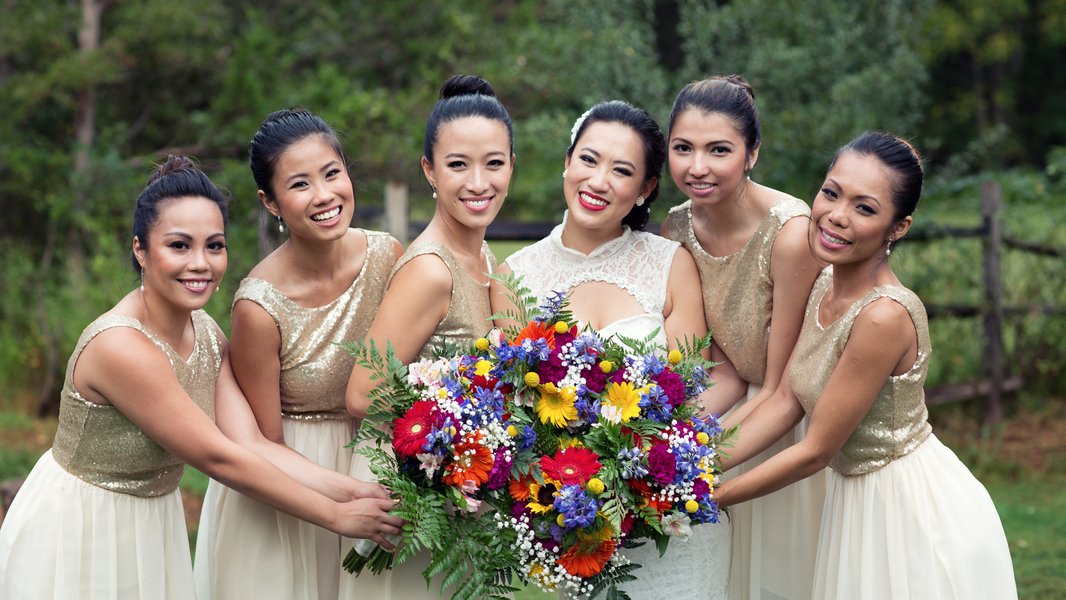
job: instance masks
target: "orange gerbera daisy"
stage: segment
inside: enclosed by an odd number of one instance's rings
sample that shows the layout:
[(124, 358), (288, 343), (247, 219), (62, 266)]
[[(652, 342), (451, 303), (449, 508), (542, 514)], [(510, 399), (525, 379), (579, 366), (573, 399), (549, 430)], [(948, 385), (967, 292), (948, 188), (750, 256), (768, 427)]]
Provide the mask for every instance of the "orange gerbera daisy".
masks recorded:
[(479, 442), (479, 436), (471, 434), (455, 445), (455, 458), (446, 467), (442, 480), (445, 484), (463, 488), (464, 482), (473, 481), (478, 486), (488, 481), (489, 476), (494, 460), (491, 450)]
[(530, 484), (535, 482), (534, 478), (528, 475), (524, 475), (517, 479), (511, 479), (508, 484), (508, 490), (511, 497), (515, 500), (521, 502), (530, 498)]
[(602, 541), (594, 537), (587, 537), (581, 536), (576, 544), (566, 551), (558, 560), (558, 564), (564, 568), (571, 575), (586, 578), (594, 576), (601, 571), (606, 563), (615, 552), (616, 544), (614, 538)]
[(550, 349), (555, 349), (555, 333), (553, 325), (532, 321), (518, 333), (512, 343), (514, 345), (521, 345), (523, 340), (528, 339), (535, 341), (542, 338), (546, 340), (547, 344)]

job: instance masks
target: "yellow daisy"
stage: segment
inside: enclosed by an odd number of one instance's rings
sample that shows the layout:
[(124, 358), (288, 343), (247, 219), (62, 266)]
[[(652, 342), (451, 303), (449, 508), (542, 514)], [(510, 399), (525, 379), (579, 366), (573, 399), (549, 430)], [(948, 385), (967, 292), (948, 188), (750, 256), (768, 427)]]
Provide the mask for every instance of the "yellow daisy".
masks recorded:
[(638, 391), (634, 389), (632, 384), (628, 382), (612, 384), (607, 386), (607, 396), (605, 403), (621, 411), (621, 422), (626, 422), (640, 415), (640, 406), (639, 408), (640, 395)]
[(535, 411), (543, 424), (550, 424), (556, 427), (565, 427), (569, 421), (576, 420), (578, 415), (575, 405), (576, 394), (572, 388), (564, 388), (553, 393), (546, 384), (541, 389), (540, 397), (535, 406)]

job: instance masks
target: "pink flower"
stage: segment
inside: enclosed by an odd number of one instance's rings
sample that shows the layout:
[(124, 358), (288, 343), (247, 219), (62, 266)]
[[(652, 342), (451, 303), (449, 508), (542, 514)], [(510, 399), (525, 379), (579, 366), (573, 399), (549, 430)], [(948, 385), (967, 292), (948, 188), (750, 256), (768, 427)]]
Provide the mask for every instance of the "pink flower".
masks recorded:
[(678, 374), (669, 370), (665, 370), (652, 378), (663, 390), (669, 400), (672, 407), (676, 408), (685, 402), (685, 388), (683, 382)]

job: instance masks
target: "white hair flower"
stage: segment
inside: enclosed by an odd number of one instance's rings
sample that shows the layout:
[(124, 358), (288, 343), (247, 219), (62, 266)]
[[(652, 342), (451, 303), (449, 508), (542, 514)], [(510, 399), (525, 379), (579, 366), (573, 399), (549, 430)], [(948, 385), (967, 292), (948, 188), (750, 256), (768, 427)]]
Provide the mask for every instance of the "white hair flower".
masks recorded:
[(571, 145), (575, 143), (577, 135), (581, 127), (585, 120), (589, 115), (592, 111), (591, 107), (590, 109), (583, 113), (575, 122), (572, 128), (571, 133)]

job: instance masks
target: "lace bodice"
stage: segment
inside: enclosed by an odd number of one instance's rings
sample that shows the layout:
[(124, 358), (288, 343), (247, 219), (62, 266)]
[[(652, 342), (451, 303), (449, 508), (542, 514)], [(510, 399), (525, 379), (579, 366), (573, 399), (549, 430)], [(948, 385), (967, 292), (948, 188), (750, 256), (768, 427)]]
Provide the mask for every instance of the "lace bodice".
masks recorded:
[(549, 236), (511, 255), (506, 262), (514, 273), (522, 277), (524, 285), (539, 298), (543, 298), (553, 291), (568, 292), (582, 283), (597, 281), (615, 285), (629, 293), (644, 309), (648, 315), (657, 315), (661, 322), (666, 297), (667, 283), (672, 262), (680, 244), (646, 232), (635, 232), (625, 226), (621, 236), (603, 244), (587, 254), (564, 246), (561, 239), (563, 228), (562, 223), (554, 228)]

